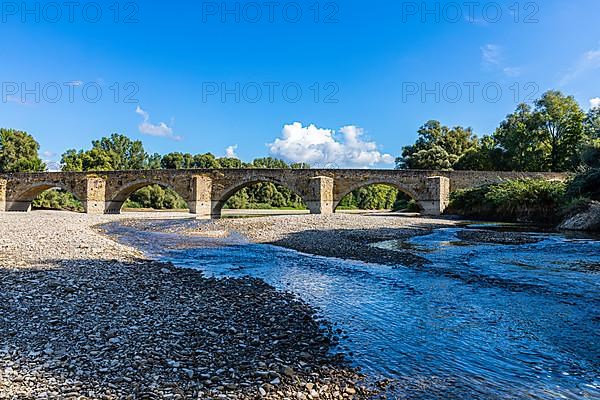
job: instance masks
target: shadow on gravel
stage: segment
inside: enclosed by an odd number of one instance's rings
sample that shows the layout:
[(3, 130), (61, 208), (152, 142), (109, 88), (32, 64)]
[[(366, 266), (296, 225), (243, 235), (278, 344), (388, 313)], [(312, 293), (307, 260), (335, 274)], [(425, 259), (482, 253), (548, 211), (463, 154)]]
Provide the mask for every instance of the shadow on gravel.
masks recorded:
[(0, 381), (0, 398), (29, 398), (46, 393), (49, 397), (62, 398), (81, 396), (85, 398), (162, 398), (173, 395), (180, 398), (254, 398), (271, 394), (278, 399), (277, 390), (287, 397), (301, 392), (307, 395), (313, 390), (323, 393), (356, 393), (353, 398), (367, 398), (362, 388), (353, 385), (360, 377), (338, 356), (331, 356), (333, 332), (316, 319), (314, 310), (291, 295), (279, 292), (258, 279), (209, 279), (192, 270), (176, 269), (168, 264), (145, 261), (122, 262), (94, 260), (54, 260), (36, 269), (11, 270), (0, 269)]
[(400, 240), (431, 233), (431, 229), (422, 227), (394, 228), (314, 230), (304, 231), (290, 234), (280, 240), (273, 242), (272, 244), (292, 249), (305, 253), (328, 257), (333, 257), (394, 266), (401, 265), (415, 267), (420, 267), (430, 263), (427, 259), (410, 251), (390, 251), (370, 246), (374, 243), (389, 240)]

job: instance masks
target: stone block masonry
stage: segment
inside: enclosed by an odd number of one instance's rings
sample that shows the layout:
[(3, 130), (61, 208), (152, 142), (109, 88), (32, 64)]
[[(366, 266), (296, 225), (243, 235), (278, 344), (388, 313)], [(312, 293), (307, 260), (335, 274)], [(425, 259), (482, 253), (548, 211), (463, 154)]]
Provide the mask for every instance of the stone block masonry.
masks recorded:
[(6, 210), (6, 192), (7, 180), (3, 179), (0, 179), (0, 212)]
[(357, 189), (373, 184), (390, 184), (412, 197), (419, 204), (424, 215), (440, 215), (448, 206), (450, 191), (520, 178), (531, 178), (553, 180), (565, 180), (569, 175), (556, 173), (528, 173), (485, 171), (447, 171), (312, 169), (198, 169), (187, 170), (106, 171), (93, 173), (75, 172), (19, 173), (0, 174), (0, 211), (29, 211), (33, 200), (43, 191), (53, 188), (59, 188), (73, 193), (83, 204), (86, 213), (120, 213), (123, 204), (132, 193), (146, 186), (157, 184), (174, 190), (186, 201), (192, 214), (208, 218), (220, 218), (223, 206), (231, 196), (243, 188), (259, 182), (269, 182), (286, 187), (302, 197), (312, 214), (332, 214), (344, 196)]

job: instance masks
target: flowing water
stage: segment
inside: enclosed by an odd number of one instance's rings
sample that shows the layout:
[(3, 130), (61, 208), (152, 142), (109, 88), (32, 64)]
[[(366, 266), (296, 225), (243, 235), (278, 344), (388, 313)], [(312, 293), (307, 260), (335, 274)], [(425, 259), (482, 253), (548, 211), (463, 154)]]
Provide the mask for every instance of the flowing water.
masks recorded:
[(541, 241), (532, 244), (504, 245), (463, 242), (457, 236), (462, 228), (439, 229), (430, 234), (405, 241), (391, 241), (374, 244), (391, 251), (410, 248), (431, 261), (431, 265), (421, 268), (395, 267), (311, 256), (272, 246), (247, 243), (243, 238), (209, 239), (137, 229), (115, 223), (105, 226), (106, 230), (153, 256), (180, 266), (198, 269), (210, 276), (257, 277), (280, 289), (292, 292), (321, 311), (322, 316), (344, 331), (338, 350), (345, 352), (353, 363), (374, 379), (389, 378), (396, 381), (393, 398), (430, 399), (600, 399), (600, 240), (547, 233), (530, 233)]

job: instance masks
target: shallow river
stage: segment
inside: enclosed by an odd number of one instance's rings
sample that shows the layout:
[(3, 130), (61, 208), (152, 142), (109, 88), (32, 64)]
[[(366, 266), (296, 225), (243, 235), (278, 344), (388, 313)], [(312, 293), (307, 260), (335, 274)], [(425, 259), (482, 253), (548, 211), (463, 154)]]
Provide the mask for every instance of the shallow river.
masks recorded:
[[(381, 242), (375, 245), (391, 250), (411, 248), (432, 262), (430, 266), (422, 268), (394, 267), (311, 256), (272, 246), (250, 244), (240, 237), (221, 239), (192, 238), (125, 227), (116, 223), (105, 226), (108, 232), (156, 257), (183, 267), (195, 268), (211, 276), (256, 276), (280, 289), (292, 292), (321, 311), (322, 316), (345, 331), (338, 351), (344, 351), (353, 363), (373, 378), (391, 378), (399, 383), (392, 397), (416, 399), (600, 399), (600, 241), (545, 233), (530, 233), (542, 240), (534, 244), (515, 245), (473, 244), (463, 242), (455, 236), (461, 228), (438, 229), (431, 234), (404, 241)], [(157, 227), (168, 222), (146, 222)]]

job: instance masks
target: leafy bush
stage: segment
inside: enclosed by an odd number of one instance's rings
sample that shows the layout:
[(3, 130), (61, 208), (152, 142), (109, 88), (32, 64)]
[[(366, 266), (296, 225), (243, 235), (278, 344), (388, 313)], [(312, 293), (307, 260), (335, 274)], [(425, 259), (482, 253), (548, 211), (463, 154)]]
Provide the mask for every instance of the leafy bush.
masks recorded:
[(485, 197), (489, 190), (489, 186), (481, 186), (481, 187), (457, 190), (452, 192), (450, 195), (450, 202), (446, 212), (453, 214), (457, 214), (467, 216), (478, 216), (486, 211), (484, 209), (490, 209), (491, 205), (487, 203)]
[(83, 212), (84, 210), (83, 205), (72, 193), (61, 190), (47, 190), (40, 194), (32, 203), (33, 208), (41, 209), (64, 210), (79, 212)]
[(473, 218), (490, 219), (512, 221), (546, 222), (552, 222), (556, 221), (565, 202), (566, 184), (562, 182), (527, 179), (518, 179), (472, 189), (460, 190), (451, 194), (451, 201), (447, 212)]
[(417, 213), (421, 211), (421, 209), (417, 202), (413, 199), (409, 199), (409, 200), (402, 198), (404, 199), (398, 199), (394, 205), (393, 210), (394, 211), (402, 211), (406, 212)]
[(374, 184), (355, 190), (344, 197), (340, 202), (337, 209), (344, 210), (389, 210), (391, 209), (395, 211), (409, 208), (411, 198), (393, 186), (382, 184)]
[(583, 197), (594, 200), (600, 200), (600, 168), (590, 168), (578, 174), (569, 182), (566, 193), (568, 200), (571, 200)]
[(173, 190), (156, 185), (152, 185), (143, 188), (133, 193), (123, 206), (124, 208), (149, 209), (163, 210), (168, 209), (187, 209), (188, 205), (183, 198)]
[(240, 190), (231, 197), (226, 203), (224, 209), (292, 209), (303, 210), (307, 208), (301, 197), (286, 187), (267, 182), (262, 182), (251, 185)]
[(600, 139), (595, 139), (586, 144), (582, 146), (581, 153), (581, 160), (585, 166), (593, 168), (600, 168)]

